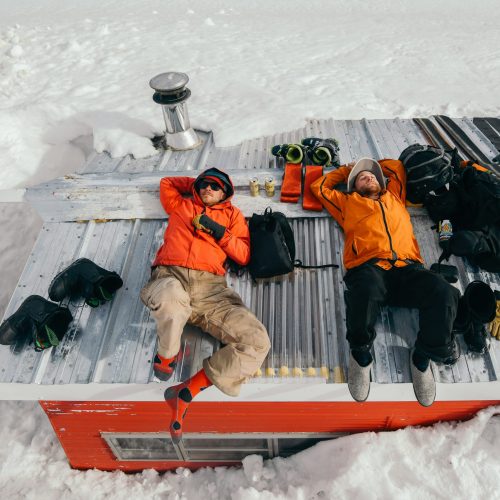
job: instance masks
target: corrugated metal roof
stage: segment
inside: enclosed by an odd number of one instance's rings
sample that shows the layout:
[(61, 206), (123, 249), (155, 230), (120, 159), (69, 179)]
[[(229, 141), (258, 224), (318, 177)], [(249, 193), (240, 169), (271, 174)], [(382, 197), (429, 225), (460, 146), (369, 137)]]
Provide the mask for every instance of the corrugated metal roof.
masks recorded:
[[(96, 309), (78, 303), (69, 305), (76, 320), (58, 347), (37, 354), (28, 343), (0, 347), (0, 383), (43, 384), (145, 384), (153, 380), (151, 360), (155, 351), (155, 323), (139, 299), (139, 290), (148, 279), (149, 266), (161, 241), (167, 221), (158, 219), (138, 219), (130, 212), (126, 219), (109, 221), (61, 222), (71, 211), (70, 202), (62, 197), (53, 205), (56, 181), (31, 190), (32, 203), (44, 206), (46, 220), (4, 317), (11, 315), (29, 294), (46, 296), (49, 283), (56, 274), (77, 258), (85, 256), (106, 268), (119, 272), (125, 283), (112, 302)], [(348, 352), (345, 336), (345, 318), (343, 269), (298, 270), (287, 276), (253, 284), (248, 275), (240, 277), (228, 275), (228, 282), (268, 328), (273, 347), (263, 367), (261, 381), (280, 383), (286, 376), (298, 381), (300, 377), (313, 376), (335, 382), (345, 382)], [(312, 120), (302, 129), (267, 137), (260, 137), (230, 148), (216, 148), (211, 133), (200, 133), (204, 144), (196, 150), (185, 152), (162, 151), (152, 158), (137, 160), (130, 157), (112, 159), (106, 154), (93, 154), (80, 173), (86, 179), (96, 172), (112, 183), (114, 177), (136, 179), (135, 174), (198, 171), (212, 165), (247, 178), (243, 171), (266, 172), (273, 171), (280, 178), (280, 169), (270, 154), (272, 144), (296, 142), (307, 136), (334, 137), (339, 140), (341, 162), (348, 162), (361, 156), (396, 157), (408, 144), (427, 142), (418, 127), (409, 119), (350, 121)], [(414, 341), (418, 327), (417, 311), (383, 307), (376, 328), (374, 381), (381, 383), (410, 382), (408, 352)], [(292, 216), (298, 257), (306, 264), (342, 263), (343, 234), (327, 213), (317, 214), (301, 211), (300, 206)], [(454, 367), (435, 366), (436, 379), (441, 382), (470, 382), (499, 380), (500, 371), (500, 342), (493, 342), (490, 351), (483, 356), (464, 355)], [(183, 379), (201, 366), (201, 361), (217, 347), (217, 342), (193, 327), (186, 327), (183, 346), (186, 355), (177, 370), (174, 381)], [(439, 251), (431, 221), (421, 209), (410, 209), (417, 238), (427, 265), (437, 261)], [(500, 289), (499, 276), (481, 271), (454, 257), (450, 260), (459, 267), (461, 291), (472, 279), (481, 279)], [(456, 120), (490, 158), (498, 153), (469, 119)], [(246, 199), (245, 181), (237, 189), (247, 216), (254, 207), (273, 200)], [(81, 206), (88, 202), (88, 194), (73, 195), (73, 201), (80, 197)], [(108, 219), (105, 206), (101, 219)], [(462, 349), (466, 351), (463, 341), (459, 339)]]

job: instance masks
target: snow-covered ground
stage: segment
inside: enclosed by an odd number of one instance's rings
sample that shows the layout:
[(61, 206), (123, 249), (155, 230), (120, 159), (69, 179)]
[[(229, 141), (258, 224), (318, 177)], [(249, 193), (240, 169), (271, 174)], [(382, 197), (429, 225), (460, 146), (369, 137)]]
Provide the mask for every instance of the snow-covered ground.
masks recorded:
[(264, 461), (258, 456), (247, 456), (241, 468), (207, 468), (194, 472), (183, 469), (161, 475), (150, 469), (138, 474), (125, 474), (121, 472), (77, 471), (71, 469), (46, 417), (29, 402), (5, 402), (0, 406), (1, 438), (0, 457), (0, 490), (4, 499), (33, 499), (54, 500), (58, 499), (85, 500), (144, 499), (167, 500), (261, 500), (394, 499), (403, 500), (416, 499), (493, 500), (500, 499), (500, 416), (492, 416), (495, 411), (500, 414), (500, 407), (485, 410), (472, 420), (458, 424), (441, 423), (429, 428), (410, 428), (388, 433), (363, 433), (321, 443), (292, 457)]
[[(498, 56), (500, 10), (495, 0), (486, 0), (476, 3), (465, 0), (379, 0), (375, 2), (356, 0), (266, 1), (232, 2), (228, 0), (142, 0), (84, 0), (0, 0), (0, 189), (26, 186), (75, 171), (93, 148), (119, 156), (129, 153), (142, 158), (155, 152), (149, 139), (165, 127), (159, 106), (153, 102), (149, 79), (162, 71), (185, 71), (190, 77), (189, 110), (193, 126), (214, 131), (217, 146), (235, 145), (244, 139), (302, 127), (307, 117), (347, 119), (428, 116), (439, 112), (453, 116), (499, 115), (500, 60)], [(0, 266), (3, 271), (3, 285), (0, 291), (0, 313), (3, 312), (41, 224), (35, 212), (20, 204), (0, 204)]]
[[(306, 117), (346, 119), (426, 116), (437, 113), (459, 116), (500, 115), (498, 84), (500, 80), (500, 11), (497, 0), (474, 2), (463, 0), (379, 0), (375, 2), (356, 0), (272, 1), (134, 0), (0, 0), (0, 189), (23, 187), (75, 171), (94, 148), (119, 157), (128, 153), (142, 158), (154, 153), (149, 138), (162, 131), (164, 125), (159, 106), (152, 102), (148, 79), (164, 71), (188, 72), (192, 96), (188, 104), (193, 127), (214, 130), (217, 146), (233, 145), (247, 139), (303, 126)], [(322, 444), (295, 457), (263, 463), (250, 457), (242, 470), (206, 470), (193, 474), (186, 471), (161, 476), (150, 471), (137, 475), (71, 471), (44, 415), (34, 403), (0, 403), (0, 490), (3, 498), (235, 498), (419, 498), (423, 497), (500, 498), (500, 423), (486, 412), (472, 422), (460, 425), (440, 424), (431, 429), (407, 430), (389, 434), (364, 434)], [(30, 208), (20, 203), (0, 203), (0, 267), (2, 271), (0, 315), (4, 310), (42, 222)]]

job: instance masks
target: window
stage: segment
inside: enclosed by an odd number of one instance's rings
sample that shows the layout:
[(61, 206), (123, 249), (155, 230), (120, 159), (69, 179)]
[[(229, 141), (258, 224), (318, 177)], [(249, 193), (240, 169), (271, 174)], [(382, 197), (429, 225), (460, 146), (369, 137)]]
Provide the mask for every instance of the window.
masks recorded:
[(109, 445), (117, 460), (122, 461), (163, 461), (212, 462), (241, 462), (246, 456), (255, 454), (260, 455), (267, 459), (277, 456), (287, 457), (307, 448), (321, 441), (338, 437), (342, 434), (293, 433), (283, 434), (274, 433), (222, 434), (184, 433), (182, 442), (178, 445), (173, 445), (169, 433), (101, 433), (102, 436)]
[(115, 457), (120, 461), (135, 460), (178, 460), (178, 456), (170, 437), (159, 437), (149, 434), (125, 433), (121, 434), (103, 436), (114, 453)]
[(209, 461), (215, 460), (220, 461), (240, 461), (248, 455), (257, 454), (267, 458), (272, 457), (269, 440), (262, 437), (255, 438), (250, 435), (247, 437), (237, 437), (233, 435), (217, 435), (193, 436), (185, 435), (183, 439), (183, 446), (189, 461), (200, 461), (204, 460)]

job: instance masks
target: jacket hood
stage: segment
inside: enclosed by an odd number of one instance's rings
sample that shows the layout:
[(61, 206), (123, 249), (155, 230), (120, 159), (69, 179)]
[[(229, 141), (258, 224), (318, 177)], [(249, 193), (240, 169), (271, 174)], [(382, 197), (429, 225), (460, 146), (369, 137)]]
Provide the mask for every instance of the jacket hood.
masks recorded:
[(363, 171), (368, 171), (374, 174), (382, 190), (386, 190), (386, 181), (384, 177), (382, 169), (380, 165), (376, 160), (369, 158), (362, 158), (358, 160), (352, 169), (348, 177), (347, 186), (348, 192), (353, 192), (356, 178), (359, 173)]
[(229, 176), (224, 172), (214, 167), (212, 167), (202, 172), (196, 179), (193, 186), (196, 193), (199, 197), (200, 183), (202, 179), (208, 176), (214, 177), (220, 180), (224, 184), (225, 188), (226, 197), (223, 201), (226, 201), (232, 197), (234, 193), (234, 188), (231, 180)]

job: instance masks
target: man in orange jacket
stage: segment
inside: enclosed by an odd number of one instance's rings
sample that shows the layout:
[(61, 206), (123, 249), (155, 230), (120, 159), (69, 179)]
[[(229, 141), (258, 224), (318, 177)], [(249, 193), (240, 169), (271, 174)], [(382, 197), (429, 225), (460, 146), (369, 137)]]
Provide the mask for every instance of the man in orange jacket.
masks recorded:
[[(431, 405), (435, 398), (435, 383), (429, 360), (453, 365), (458, 358), (457, 349), (452, 332), (460, 293), (441, 276), (425, 269), (409, 216), (405, 206), (406, 190), (406, 175), (401, 161), (388, 159), (378, 162), (369, 158), (362, 158), (353, 166), (343, 166), (319, 179), (311, 185), (311, 190), (344, 230), (345, 238), (343, 259), (346, 272), (344, 278), (347, 288), (346, 295), (347, 337), (350, 347), (348, 386), (353, 398), (358, 401), (366, 401), (370, 387), (370, 371), (373, 361), (370, 350), (376, 334), (374, 327), (379, 310), (379, 306), (385, 304), (419, 309), (419, 330), (410, 364), (415, 394), (420, 403), (425, 406)], [(347, 185), (347, 193), (335, 188), (342, 183)]]
[(160, 183), (160, 200), (170, 219), (164, 235), (164, 241), (153, 262), (151, 279), (141, 291), (141, 300), (150, 310), (157, 323), (158, 347), (153, 366), (155, 375), (161, 380), (168, 380), (174, 371), (180, 349), (182, 332), (186, 323), (196, 325), (220, 341), (225, 346), (203, 361), (203, 369), (181, 384), (168, 388), (164, 397), (172, 408), (171, 433), (175, 441), (181, 439), (183, 419), (189, 403), (202, 390), (213, 384), (227, 395), (238, 396), (241, 385), (260, 368), (271, 346), (266, 329), (243, 304), (240, 297), (226, 284), (224, 263), (228, 257), (242, 266), (248, 263), (250, 255), (249, 232), (248, 226), (240, 210), (230, 203), (234, 188), (228, 174), (212, 167), (195, 178), (186, 177), (164, 177)]

